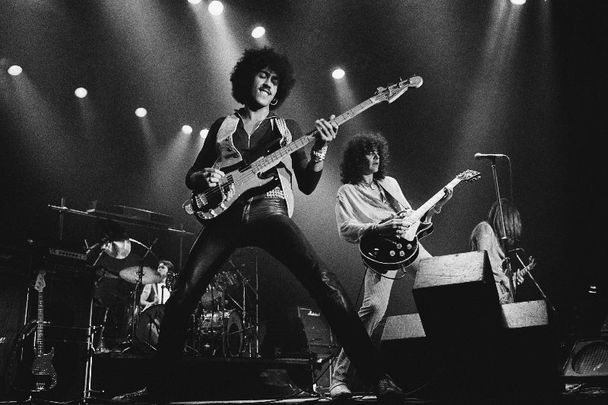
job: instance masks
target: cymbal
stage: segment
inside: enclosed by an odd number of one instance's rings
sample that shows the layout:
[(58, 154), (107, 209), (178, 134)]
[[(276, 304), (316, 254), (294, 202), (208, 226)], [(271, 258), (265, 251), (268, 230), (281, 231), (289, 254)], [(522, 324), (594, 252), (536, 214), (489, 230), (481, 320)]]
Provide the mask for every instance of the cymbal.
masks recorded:
[[(120, 270), (119, 275), (122, 279), (130, 283), (135, 284), (139, 281), (139, 274), (140, 266), (132, 266)], [(151, 284), (160, 282), (162, 278), (158, 272), (154, 269), (150, 267), (144, 266), (142, 268), (143, 272), (142, 277), (142, 284)]]
[(124, 239), (122, 240), (118, 240), (105, 242), (102, 246), (102, 250), (109, 256), (118, 259), (124, 259), (130, 254), (131, 250), (131, 239)]

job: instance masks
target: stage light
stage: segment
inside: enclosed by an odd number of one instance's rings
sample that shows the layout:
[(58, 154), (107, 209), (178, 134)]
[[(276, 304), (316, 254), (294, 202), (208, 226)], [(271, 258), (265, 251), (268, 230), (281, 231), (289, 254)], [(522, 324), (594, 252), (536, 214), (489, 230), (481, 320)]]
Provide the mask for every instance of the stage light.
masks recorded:
[(141, 118), (145, 117), (147, 114), (147, 110), (145, 108), (141, 107), (140, 107), (135, 110), (135, 115)]
[(88, 92), (85, 88), (81, 87), (80, 87), (76, 89), (74, 93), (75, 93), (76, 97), (80, 98), (84, 98), (87, 96)]
[(208, 9), (209, 13), (215, 16), (222, 14), (224, 7), (222, 3), (220, 1), (214, 0), (209, 3)]
[(17, 65), (11, 65), (7, 70), (8, 73), (13, 76), (17, 76), (22, 73), (23, 69), (19, 66)]
[(332, 76), (333, 78), (338, 80), (344, 78), (345, 74), (345, 71), (339, 67), (332, 72)]
[(252, 31), (251, 36), (254, 38), (260, 38), (265, 35), (265, 28), (261, 26), (256, 26)]
[(193, 129), (192, 127), (188, 125), (184, 125), (183, 127), (182, 125), (182, 132), (189, 135), (190, 134), (192, 133)]
[(204, 139), (207, 137), (209, 130), (210, 129), (205, 128), (200, 131), (200, 137)]
[(526, 0), (510, 0), (512, 4), (517, 5), (522, 5), (526, 3)]
[(200, 4), (201, 0), (188, 0), (188, 2), (195, 5)]

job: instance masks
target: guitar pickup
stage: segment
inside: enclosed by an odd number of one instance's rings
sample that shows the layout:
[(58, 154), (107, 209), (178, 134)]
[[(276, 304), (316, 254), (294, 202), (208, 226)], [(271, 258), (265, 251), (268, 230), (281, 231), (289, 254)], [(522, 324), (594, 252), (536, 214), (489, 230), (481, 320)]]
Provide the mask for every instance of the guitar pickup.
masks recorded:
[(192, 207), (192, 204), (188, 203), (186, 205), (185, 203), (183, 207), (184, 209), (188, 215), (193, 215), (194, 213), (194, 211)]
[(208, 204), (208, 201), (204, 194), (200, 193), (202, 194), (198, 194), (195, 196), (195, 200), (197, 207), (202, 207)]

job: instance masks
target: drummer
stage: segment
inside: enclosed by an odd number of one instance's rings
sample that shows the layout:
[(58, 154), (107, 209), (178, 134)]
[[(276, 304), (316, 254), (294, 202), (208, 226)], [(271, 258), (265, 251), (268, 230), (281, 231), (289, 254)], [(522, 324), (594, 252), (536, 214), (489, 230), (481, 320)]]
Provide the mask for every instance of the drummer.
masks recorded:
[(168, 274), (175, 268), (172, 262), (168, 260), (161, 260), (158, 265), (157, 270), (161, 280), (155, 283), (146, 284), (143, 289), (140, 296), (140, 303), (142, 312), (154, 305), (159, 304), (165, 304), (170, 295), (170, 290), (166, 283)]

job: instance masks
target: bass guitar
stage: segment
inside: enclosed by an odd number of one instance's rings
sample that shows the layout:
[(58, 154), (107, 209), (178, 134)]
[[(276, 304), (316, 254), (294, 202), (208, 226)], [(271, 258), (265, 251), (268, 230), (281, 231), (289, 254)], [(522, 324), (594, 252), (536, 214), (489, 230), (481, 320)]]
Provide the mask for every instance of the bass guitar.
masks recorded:
[(32, 367), (32, 372), (34, 379), (34, 385), (31, 392), (39, 392), (53, 389), (57, 383), (57, 375), (52, 362), (54, 354), (54, 347), (49, 353), (45, 353), (44, 344), (44, 304), (43, 291), (46, 285), (45, 280), (45, 270), (40, 270), (37, 277), (34, 288), (38, 291), (38, 313), (36, 335), (36, 354), (33, 360)]
[[(446, 189), (452, 190), (458, 183), (477, 180), (480, 176), (479, 171), (467, 170), (458, 175), (443, 188), (416, 210), (407, 215), (415, 221), (402, 236), (384, 236), (370, 233), (364, 234), (361, 238), (359, 245), (360, 254), (367, 267), (380, 274), (384, 274), (390, 270), (402, 269), (409, 265), (417, 258), (419, 251), (418, 239), (428, 235), (432, 232), (432, 223), (422, 225), (420, 221), (427, 211), (444, 197)], [(402, 217), (406, 215), (402, 210), (397, 216)], [(390, 217), (381, 222), (384, 222), (395, 217)]]
[[(298, 139), (265, 156), (261, 157), (250, 164), (243, 162), (226, 167), (213, 165), (217, 168), (223, 170), (226, 174), (217, 186), (211, 187), (200, 193), (194, 193), (182, 206), (188, 215), (194, 215), (202, 222), (217, 217), (225, 211), (244, 194), (263, 186), (273, 180), (273, 176), (265, 176), (265, 172), (275, 166), (286, 156), (307, 145), (315, 140), (315, 129)], [(384, 101), (391, 103), (411, 87), (419, 88), (423, 82), (422, 78), (417, 75), (406, 80), (402, 80), (386, 87), (379, 87), (373, 96), (333, 119), (331, 122), (341, 125), (374, 105)]]

